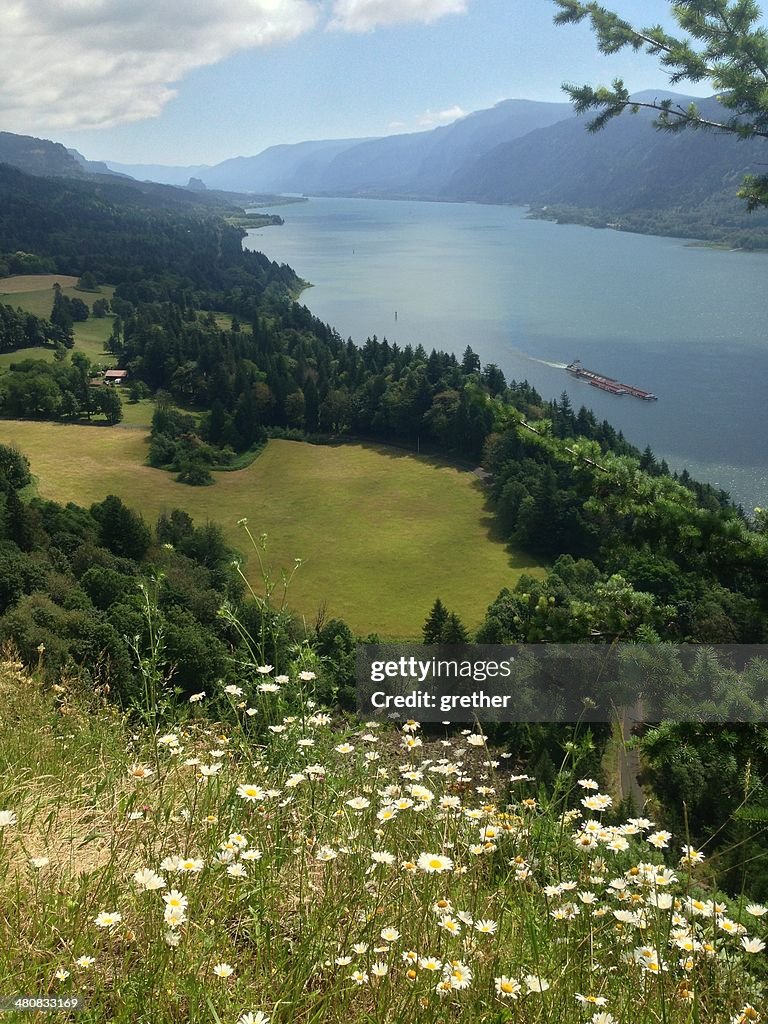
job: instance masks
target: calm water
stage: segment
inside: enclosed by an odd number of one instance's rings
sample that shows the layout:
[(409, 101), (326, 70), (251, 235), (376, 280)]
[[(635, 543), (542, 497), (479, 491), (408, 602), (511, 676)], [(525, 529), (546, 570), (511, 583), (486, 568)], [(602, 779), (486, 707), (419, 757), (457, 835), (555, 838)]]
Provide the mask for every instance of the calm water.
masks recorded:
[[(313, 313), (359, 343), (370, 335), (462, 353), (468, 343), (485, 362), (497, 362), (509, 378), (527, 379), (549, 399), (566, 390), (575, 406), (587, 404), (641, 448), (648, 444), (672, 465), (725, 488), (747, 508), (768, 503), (768, 340), (765, 332), (768, 255), (718, 251), (686, 245), (684, 241), (525, 220), (524, 211), (510, 207), (346, 199), (315, 199), (280, 209), (286, 224), (250, 232), (246, 244), (290, 265), (314, 286), (301, 297)], [(610, 396), (570, 377), (562, 366), (577, 357), (586, 367), (658, 394), (658, 403)]]

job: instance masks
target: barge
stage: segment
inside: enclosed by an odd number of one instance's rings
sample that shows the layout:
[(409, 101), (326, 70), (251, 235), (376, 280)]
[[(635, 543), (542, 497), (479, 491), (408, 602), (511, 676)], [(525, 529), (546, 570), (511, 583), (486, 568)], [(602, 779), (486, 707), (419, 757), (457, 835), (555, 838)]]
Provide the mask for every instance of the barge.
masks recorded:
[(592, 386), (614, 395), (629, 395), (647, 401), (654, 401), (658, 400), (655, 394), (584, 368), (578, 358), (566, 366), (566, 371), (578, 378), (585, 380)]

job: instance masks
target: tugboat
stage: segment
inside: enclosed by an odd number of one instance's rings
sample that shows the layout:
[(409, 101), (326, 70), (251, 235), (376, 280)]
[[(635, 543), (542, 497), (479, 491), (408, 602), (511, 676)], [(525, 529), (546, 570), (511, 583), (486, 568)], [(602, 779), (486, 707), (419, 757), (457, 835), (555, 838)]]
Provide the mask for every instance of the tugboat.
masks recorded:
[(578, 358), (567, 365), (566, 370), (575, 377), (586, 380), (592, 386), (614, 395), (629, 395), (647, 401), (657, 401), (657, 395), (631, 385), (626, 384), (584, 368)]

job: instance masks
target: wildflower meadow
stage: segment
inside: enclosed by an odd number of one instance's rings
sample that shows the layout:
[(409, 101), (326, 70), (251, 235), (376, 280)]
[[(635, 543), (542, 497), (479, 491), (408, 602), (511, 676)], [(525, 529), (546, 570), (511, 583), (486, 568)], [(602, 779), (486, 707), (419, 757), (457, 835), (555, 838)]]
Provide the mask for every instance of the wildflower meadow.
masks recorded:
[[(593, 778), (580, 777), (580, 744), (568, 744), (556, 785), (548, 794), (516, 764), (515, 751), (489, 748), (480, 723), (469, 729), (354, 721), (322, 708), (313, 696), (317, 677), (304, 660), (279, 673), (269, 664), (257, 665), (226, 692), (193, 694), (162, 722), (122, 712), (70, 679), (50, 688), (7, 660), (0, 681), (4, 710), (0, 735), (0, 994), (83, 1000), (76, 1020), (232, 1024), (339, 1022), (551, 1022), (607, 1024), (755, 1023), (763, 1019), (767, 907), (719, 892), (703, 852), (644, 817), (617, 818), (610, 798)], [(26, 1011), (9, 1019), (43, 1019), (43, 1012)]]

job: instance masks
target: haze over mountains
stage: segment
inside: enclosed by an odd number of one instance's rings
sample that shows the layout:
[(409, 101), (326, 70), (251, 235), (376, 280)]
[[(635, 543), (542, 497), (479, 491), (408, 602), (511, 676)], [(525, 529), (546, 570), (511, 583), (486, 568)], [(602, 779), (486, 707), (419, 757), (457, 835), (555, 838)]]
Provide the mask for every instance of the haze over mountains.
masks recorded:
[[(744, 140), (703, 131), (659, 132), (652, 126), (652, 110), (613, 119), (601, 133), (586, 132), (585, 118), (575, 117), (569, 104), (513, 99), (432, 130), (373, 139), (318, 140), (271, 147), (254, 156), (238, 156), (213, 166), (126, 165), (109, 161), (89, 161), (75, 151), (30, 137), (0, 133), (0, 159), (29, 173), (78, 177), (117, 175), (185, 187), (196, 178), (195, 187), (239, 193), (324, 195), (526, 204), (551, 217), (602, 226), (615, 222), (631, 230), (712, 239), (738, 245), (768, 247), (768, 211), (749, 215), (735, 193), (745, 173), (764, 174), (768, 150), (763, 139)], [(685, 108), (693, 98), (667, 92), (637, 93), (638, 101), (668, 98)], [(715, 97), (697, 101), (702, 113), (718, 119), (724, 113)]]
[(543, 103), (525, 100), (506, 100), (488, 110), (478, 111), (447, 126), (416, 133), (394, 135), (378, 139), (321, 140), (271, 147), (256, 156), (230, 159), (212, 167), (159, 167), (155, 165), (125, 165), (108, 161), (109, 167), (136, 177), (149, 177), (179, 185), (186, 184), (190, 176), (199, 177), (208, 187), (267, 192), (341, 193), (359, 195), (399, 194), (435, 198), (446, 186), (453, 175), (469, 161), (499, 145), (573, 116), (568, 103)]

